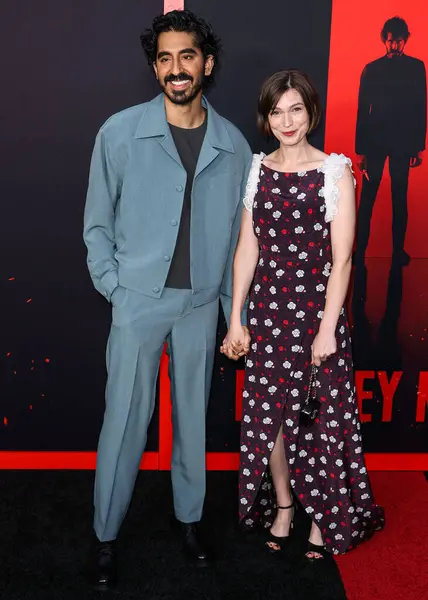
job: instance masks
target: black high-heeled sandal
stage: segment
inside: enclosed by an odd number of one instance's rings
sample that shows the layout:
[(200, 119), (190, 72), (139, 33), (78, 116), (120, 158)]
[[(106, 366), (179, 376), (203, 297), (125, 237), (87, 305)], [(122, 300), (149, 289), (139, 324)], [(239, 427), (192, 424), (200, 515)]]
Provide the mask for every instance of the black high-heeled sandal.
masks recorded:
[[(324, 559), (327, 554), (327, 553), (323, 545), (316, 545), (311, 542), (308, 542), (308, 549), (305, 555), (307, 559), (311, 562)], [(319, 555), (320, 556), (314, 556), (310, 557), (307, 555), (311, 553)]]
[(282, 550), (289, 539), (294, 525), (294, 514), (295, 506), (293, 502), (291, 505), (285, 507), (281, 506), (277, 506), (277, 510), (284, 510), (293, 509), (293, 515), (291, 519), (290, 524), (289, 534), (286, 536), (276, 536), (269, 531), (269, 536), (265, 543), (266, 548), (270, 554), (276, 554)]

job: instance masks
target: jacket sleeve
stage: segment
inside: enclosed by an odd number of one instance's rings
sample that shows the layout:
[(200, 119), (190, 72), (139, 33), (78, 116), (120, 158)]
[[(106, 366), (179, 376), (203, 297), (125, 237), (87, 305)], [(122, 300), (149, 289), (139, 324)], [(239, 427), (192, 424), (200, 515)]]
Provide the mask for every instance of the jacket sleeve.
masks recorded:
[[(233, 268), (234, 256), (238, 240), (240, 229), (244, 195), (253, 157), (250, 147), (246, 143), (245, 154), (245, 167), (240, 188), (240, 200), (236, 212), (232, 228), (231, 239), (227, 261), (222, 281), (220, 297), (223, 310), (228, 328), (230, 323), (230, 318), (232, 307), (233, 273)], [(240, 317), (242, 325), (247, 325), (247, 301)]]
[(421, 60), (420, 64), (418, 76), (415, 80), (415, 84), (417, 85), (416, 94), (416, 103), (415, 108), (414, 123), (417, 124), (415, 133), (417, 137), (416, 144), (418, 152), (425, 150), (426, 142), (427, 120), (427, 94), (426, 71), (424, 63)]
[(358, 108), (356, 128), (356, 135), (355, 150), (356, 154), (361, 155), (366, 154), (369, 131), (369, 126), (370, 108), (372, 100), (369, 82), (369, 74), (367, 66), (366, 66), (361, 75), (359, 88), (358, 101)]
[(115, 208), (121, 192), (121, 179), (120, 170), (106, 139), (105, 134), (101, 128), (96, 139), (91, 162), (87, 195), (84, 216), (84, 229), (83, 236), (87, 249), (87, 261), (89, 272), (95, 288), (110, 301), (112, 293), (118, 285), (118, 264), (115, 258), (116, 249), (114, 224), (115, 220)]

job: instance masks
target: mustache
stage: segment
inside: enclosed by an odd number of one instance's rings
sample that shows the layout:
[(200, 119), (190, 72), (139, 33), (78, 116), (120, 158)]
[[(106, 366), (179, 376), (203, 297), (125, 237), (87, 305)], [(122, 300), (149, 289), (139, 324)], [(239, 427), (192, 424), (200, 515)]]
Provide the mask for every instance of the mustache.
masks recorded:
[(167, 76), (166, 76), (164, 80), (165, 84), (169, 82), (174, 82), (186, 80), (191, 80), (189, 81), (193, 82), (193, 77), (185, 73), (178, 73), (180, 74), (176, 75), (171, 74)]

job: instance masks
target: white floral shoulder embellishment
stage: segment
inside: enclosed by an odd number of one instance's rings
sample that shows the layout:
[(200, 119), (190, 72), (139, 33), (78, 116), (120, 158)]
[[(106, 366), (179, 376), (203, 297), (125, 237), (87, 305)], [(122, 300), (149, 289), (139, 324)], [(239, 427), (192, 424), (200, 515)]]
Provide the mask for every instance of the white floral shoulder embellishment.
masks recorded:
[[(338, 212), (338, 208), (340, 197), (339, 189), (337, 183), (344, 173), (346, 165), (348, 165), (353, 173), (351, 159), (342, 154), (331, 153), (325, 160), (319, 170), (324, 173), (324, 187), (323, 187), (325, 202), (325, 222), (331, 222)], [(354, 186), (355, 184), (355, 177), (354, 179)]]
[(250, 212), (252, 212), (253, 205), (255, 196), (258, 190), (258, 185), (260, 178), (260, 173), (262, 162), (266, 155), (262, 152), (259, 154), (254, 154), (253, 159), (248, 178), (246, 186), (245, 193), (243, 200), (244, 205), (246, 209)]

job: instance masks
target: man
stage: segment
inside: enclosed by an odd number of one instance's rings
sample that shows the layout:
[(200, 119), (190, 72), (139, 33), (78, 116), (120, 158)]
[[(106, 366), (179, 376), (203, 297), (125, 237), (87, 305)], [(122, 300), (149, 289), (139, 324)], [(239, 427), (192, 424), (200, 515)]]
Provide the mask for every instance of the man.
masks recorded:
[(410, 34), (406, 22), (397, 16), (386, 21), (381, 34), (382, 40), (386, 48), (386, 55), (366, 65), (361, 76), (358, 105), (358, 113), (356, 129), (356, 153), (360, 156), (359, 167), (363, 174), (363, 182), (358, 217), (358, 226), (356, 252), (356, 263), (363, 265), (370, 234), (370, 224), (374, 203), (376, 198), (386, 159), (388, 157), (391, 182), (393, 217), (392, 229), (393, 247), (393, 259), (396, 264), (407, 265), (410, 259), (404, 248), (408, 214), (407, 209), (407, 196), (409, 167), (418, 167), (422, 162), (422, 152), (425, 148), (426, 126), (426, 76), (424, 63), (420, 60), (404, 54), (404, 49)]
[(94, 502), (95, 506), (94, 528), (98, 541), (94, 558), (93, 582), (98, 589), (109, 589), (117, 580), (115, 540), (129, 505), (146, 440), (146, 433), (153, 412), (159, 361), (166, 340), (169, 348), (174, 439), (171, 470), (175, 516), (180, 521), (186, 553), (201, 566), (207, 565), (208, 556), (197, 526), (201, 518), (205, 493), (205, 420), (216, 342), (219, 296), (227, 319), (230, 315), (232, 263), (240, 225), (242, 199), (252, 157), (249, 146), (237, 128), (218, 115), (202, 95), (202, 89), (212, 82), (218, 59), (219, 43), (209, 24), (187, 11), (173, 11), (155, 19), (152, 28), (141, 37), (143, 47), (163, 92), (151, 101), (116, 114), (104, 124), (97, 136), (91, 165), (83, 235), (88, 249), (88, 266), (94, 285), (113, 305), (112, 325), (107, 348), (108, 379), (106, 393), (106, 408), (98, 449)]

